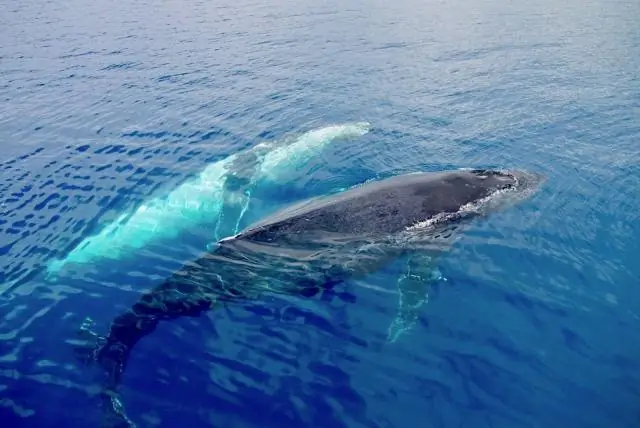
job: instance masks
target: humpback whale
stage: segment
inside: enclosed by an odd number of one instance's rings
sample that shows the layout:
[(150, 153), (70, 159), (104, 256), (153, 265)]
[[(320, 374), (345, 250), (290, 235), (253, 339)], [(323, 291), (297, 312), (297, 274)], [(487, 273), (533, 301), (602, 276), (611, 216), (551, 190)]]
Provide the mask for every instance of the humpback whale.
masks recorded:
[(235, 233), (248, 206), (252, 190), (257, 183), (263, 184), (282, 185), (284, 181), (291, 181), (293, 174), (333, 141), (360, 137), (369, 132), (371, 125), (367, 122), (355, 122), (327, 126), (311, 130), (296, 137), (277, 142), (264, 142), (208, 165), (198, 174), (169, 192), (146, 201), (131, 212), (124, 213), (95, 234), (83, 240), (63, 258), (54, 260), (47, 265), (47, 278), (56, 278), (65, 266), (71, 264), (84, 264), (103, 259), (121, 260), (152, 243), (174, 238), (182, 232), (199, 226), (215, 224), (215, 237), (227, 236), (224, 219), (232, 219), (233, 224), (231, 232)]
[(192, 317), (221, 306), (257, 298), (265, 293), (280, 293), (312, 298), (344, 281), (372, 273), (399, 257), (407, 257), (407, 270), (398, 282), (399, 299), (396, 317), (389, 327), (388, 340), (393, 341), (415, 324), (420, 309), (427, 300), (431, 283), (429, 277), (436, 256), (451, 245), (451, 237), (472, 220), (526, 199), (538, 188), (544, 178), (536, 173), (513, 170), (464, 169), (440, 172), (417, 172), (369, 182), (332, 195), (309, 199), (274, 213), (237, 234), (218, 241), (216, 247), (184, 266), (155, 288), (145, 293), (131, 308), (114, 319), (106, 337), (93, 333), (90, 320), (82, 327), (87, 339), (85, 351), (89, 360), (97, 362), (106, 375), (102, 397), (106, 427), (134, 426), (125, 413), (117, 392), (129, 356), (137, 343), (156, 328), (159, 322), (184, 317)]

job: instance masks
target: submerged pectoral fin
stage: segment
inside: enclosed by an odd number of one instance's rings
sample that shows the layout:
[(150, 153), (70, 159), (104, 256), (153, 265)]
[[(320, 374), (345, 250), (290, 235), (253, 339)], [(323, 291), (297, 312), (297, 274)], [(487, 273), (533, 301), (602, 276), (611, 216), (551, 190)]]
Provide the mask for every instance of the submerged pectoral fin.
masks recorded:
[(434, 283), (442, 279), (442, 276), (436, 266), (432, 257), (422, 253), (410, 254), (407, 260), (405, 272), (397, 281), (399, 296), (398, 308), (396, 316), (389, 327), (387, 339), (390, 342), (394, 342), (404, 333), (408, 331), (416, 324), (420, 310), (424, 304), (428, 302), (429, 297), (429, 293)]

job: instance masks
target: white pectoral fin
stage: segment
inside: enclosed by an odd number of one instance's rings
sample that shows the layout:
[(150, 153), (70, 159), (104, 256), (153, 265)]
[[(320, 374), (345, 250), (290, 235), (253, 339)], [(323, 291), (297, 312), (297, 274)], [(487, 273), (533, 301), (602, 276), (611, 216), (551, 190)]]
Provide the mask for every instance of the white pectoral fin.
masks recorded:
[(216, 237), (220, 239), (230, 235), (237, 234), (239, 231), (241, 222), (250, 204), (251, 192), (250, 183), (247, 188), (236, 191), (227, 191), (224, 196), (224, 202), (219, 219)]
[(261, 179), (260, 172), (267, 155), (275, 150), (271, 144), (261, 143), (236, 158), (229, 173), (224, 177), (223, 196), (223, 206), (219, 218), (216, 230), (216, 238), (221, 239), (228, 236), (237, 234), (240, 230), (242, 221), (250, 205), (252, 193), (258, 182)]
[(443, 279), (432, 257), (424, 253), (419, 252), (408, 255), (405, 271), (403, 275), (397, 281), (399, 296), (398, 308), (396, 316), (389, 327), (387, 338), (388, 342), (394, 342), (404, 333), (409, 331), (417, 322), (420, 310), (424, 304), (428, 302), (429, 298), (429, 292), (433, 284), (438, 281)]

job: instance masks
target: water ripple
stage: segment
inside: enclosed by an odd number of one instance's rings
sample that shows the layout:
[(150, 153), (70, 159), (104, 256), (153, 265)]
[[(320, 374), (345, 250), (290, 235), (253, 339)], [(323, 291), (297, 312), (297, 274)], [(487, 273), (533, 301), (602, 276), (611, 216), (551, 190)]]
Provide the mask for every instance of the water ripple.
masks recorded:
[(194, 320), (181, 320), (158, 328), (132, 360), (122, 391), (129, 411), (144, 426), (257, 426), (414, 427), (418, 421), (433, 427), (638, 426), (640, 291), (638, 211), (640, 112), (638, 5), (637, 1), (499, 2), (332, 1), (302, 5), (296, 2), (139, 2), (130, 4), (26, 1), (6, 4), (0, 17), (0, 141), (0, 313), (0, 418), (6, 426), (94, 426), (100, 418), (96, 373), (78, 364), (68, 345), (85, 316), (91, 315), (103, 333), (114, 315), (134, 303), (141, 291), (161, 281), (202, 248), (203, 229), (175, 244), (148, 251), (128, 262), (91, 265), (56, 282), (43, 282), (41, 269), (124, 212), (191, 177), (209, 164), (260, 142), (290, 137), (329, 123), (368, 120), (375, 127), (359, 141), (337, 145), (305, 168), (292, 186), (273, 189), (256, 198), (251, 218), (298, 199), (402, 172), (475, 166), (528, 168), (548, 176), (543, 190), (527, 203), (474, 224), (442, 258), (439, 266), (447, 280), (436, 287), (417, 328), (407, 340), (388, 346), (383, 341), (397, 303), (397, 266), (352, 284), (316, 303), (296, 298), (267, 298)]

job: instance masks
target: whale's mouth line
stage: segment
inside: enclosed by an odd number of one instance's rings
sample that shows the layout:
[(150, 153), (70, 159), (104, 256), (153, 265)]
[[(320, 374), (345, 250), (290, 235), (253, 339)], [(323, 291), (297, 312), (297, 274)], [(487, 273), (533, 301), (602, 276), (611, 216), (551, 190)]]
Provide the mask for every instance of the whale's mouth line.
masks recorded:
[(434, 230), (443, 225), (452, 222), (475, 216), (480, 216), (485, 215), (506, 205), (512, 205), (529, 198), (537, 191), (544, 179), (543, 175), (518, 170), (496, 169), (498, 170), (469, 169), (473, 172), (479, 174), (486, 173), (498, 174), (506, 178), (510, 178), (515, 182), (492, 192), (488, 195), (475, 201), (462, 205), (457, 211), (441, 213), (427, 219), (419, 221), (405, 229), (408, 232), (421, 232)]
[(449, 212), (439, 213), (434, 216), (416, 223), (406, 228), (407, 232), (419, 232), (434, 230), (444, 224), (477, 215), (481, 215), (485, 212), (485, 208), (493, 199), (515, 191), (515, 187), (507, 187), (509, 188), (500, 189), (493, 192), (489, 195), (485, 197), (463, 205), (456, 212)]

